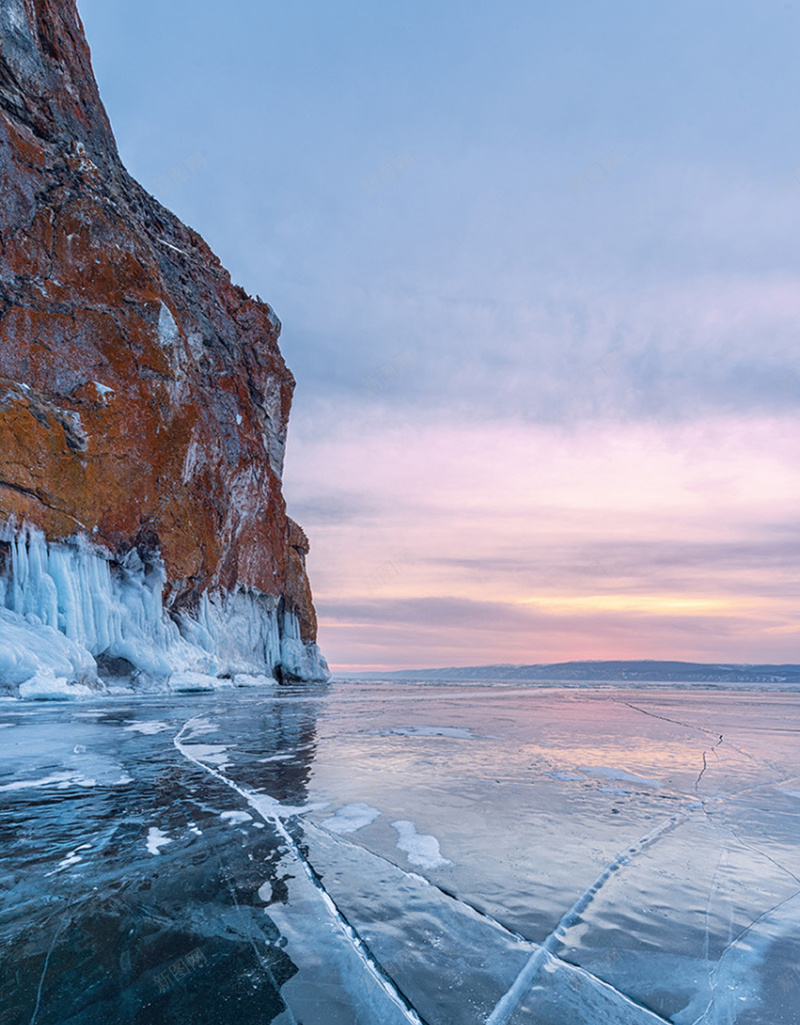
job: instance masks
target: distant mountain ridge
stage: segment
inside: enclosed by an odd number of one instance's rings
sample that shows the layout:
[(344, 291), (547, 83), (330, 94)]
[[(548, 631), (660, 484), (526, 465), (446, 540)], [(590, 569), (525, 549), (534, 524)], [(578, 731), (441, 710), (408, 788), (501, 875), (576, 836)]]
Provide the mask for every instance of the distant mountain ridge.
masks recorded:
[(386, 679), (474, 681), (481, 680), (523, 682), (594, 682), (598, 681), (726, 684), (724, 683), (788, 683), (800, 685), (800, 665), (693, 663), (695, 662), (649, 660), (629, 661), (599, 661), (576, 661), (548, 664), (515, 665), (507, 664), (370, 673), (350, 674), (363, 679)]

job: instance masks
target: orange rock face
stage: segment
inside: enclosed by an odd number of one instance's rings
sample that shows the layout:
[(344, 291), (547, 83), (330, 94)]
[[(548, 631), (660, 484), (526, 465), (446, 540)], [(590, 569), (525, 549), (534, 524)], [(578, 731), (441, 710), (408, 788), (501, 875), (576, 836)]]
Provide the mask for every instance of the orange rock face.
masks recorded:
[(4, 0), (0, 7), (0, 520), (13, 516), (39, 526), (51, 540), (82, 532), (120, 556), (134, 547), (149, 557), (161, 552), (169, 579), (167, 605), (190, 611), (202, 591), (229, 590), (240, 584), (280, 598), (298, 614), (303, 642), (315, 641), (316, 623), (304, 562), (308, 544), (302, 531), (286, 516), (281, 484), (284, 445), (294, 382), (278, 348), (280, 325), (271, 308), (237, 288), (204, 242), (131, 179), (122, 166), (98, 93), (74, 0)]

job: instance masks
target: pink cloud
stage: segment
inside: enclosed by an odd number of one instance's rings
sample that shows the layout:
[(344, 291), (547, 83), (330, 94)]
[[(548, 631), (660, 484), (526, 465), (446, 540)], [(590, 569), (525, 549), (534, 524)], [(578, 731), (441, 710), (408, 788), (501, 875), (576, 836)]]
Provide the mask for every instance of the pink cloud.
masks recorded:
[[(800, 424), (793, 420), (716, 418), (680, 425), (586, 423), (571, 429), (524, 424), (436, 422), (372, 428), (357, 423), (322, 441), (293, 441), (286, 490), (299, 509), (314, 506), (310, 567), (321, 624), (321, 645), (334, 666), (404, 666), (564, 660), (585, 657), (780, 661), (796, 659), (798, 637), (793, 614), (800, 589), (800, 533), (794, 530), (800, 482)], [(436, 604), (456, 600), (494, 608), (491, 629), (481, 629), (480, 620), (442, 620)], [(358, 614), (345, 623), (333, 611), (343, 606), (366, 608), (372, 603), (386, 608), (386, 622)], [(419, 621), (404, 621), (397, 603), (429, 600), (431, 606)], [(347, 511), (326, 521), (326, 495), (332, 508)]]

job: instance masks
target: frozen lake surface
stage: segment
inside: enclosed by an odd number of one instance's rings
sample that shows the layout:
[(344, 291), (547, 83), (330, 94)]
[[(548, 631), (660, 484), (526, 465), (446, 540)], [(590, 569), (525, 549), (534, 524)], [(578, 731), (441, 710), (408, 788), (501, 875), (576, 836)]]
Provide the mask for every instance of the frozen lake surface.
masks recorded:
[(432, 1025), (646, 1025), (795, 1025), (800, 1000), (800, 694), (675, 689), (545, 688), (507, 684), (400, 683), (392, 681), (56, 703), (4, 701), (0, 712), (0, 1025), (262, 1025), (387, 1025), (422, 1022)]

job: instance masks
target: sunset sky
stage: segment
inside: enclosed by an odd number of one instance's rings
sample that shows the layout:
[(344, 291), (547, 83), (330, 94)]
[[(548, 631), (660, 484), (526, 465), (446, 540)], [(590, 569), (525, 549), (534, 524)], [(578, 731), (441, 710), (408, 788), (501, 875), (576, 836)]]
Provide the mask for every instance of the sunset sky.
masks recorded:
[(402, 4), (238, 1), (223, 8), (206, 0), (79, 0), (101, 88), (126, 165), (145, 186), (207, 239), (238, 282), (270, 302), (283, 322), (282, 349), (298, 381), (284, 478), (289, 511), (308, 531), (321, 647), (335, 670), (644, 657), (734, 662), (800, 662), (800, 290), (798, 283), (800, 217), (800, 5), (768, 0), (670, 4), (411, 1)]

